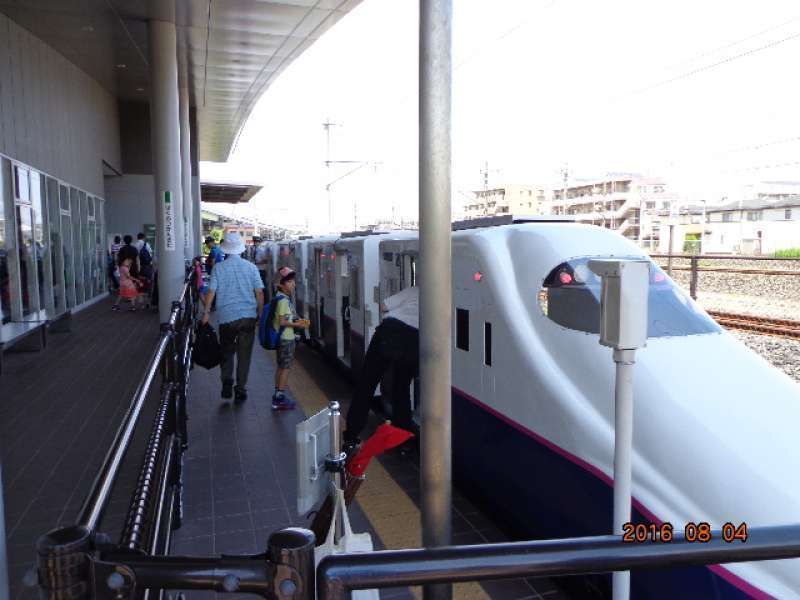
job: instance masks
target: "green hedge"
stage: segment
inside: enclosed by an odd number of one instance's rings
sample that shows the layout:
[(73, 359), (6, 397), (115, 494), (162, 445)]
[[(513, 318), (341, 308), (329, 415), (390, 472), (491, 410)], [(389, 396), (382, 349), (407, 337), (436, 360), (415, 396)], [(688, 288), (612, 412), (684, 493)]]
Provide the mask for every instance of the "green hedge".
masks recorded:
[(774, 253), (774, 257), (779, 258), (800, 258), (800, 248), (791, 248), (779, 250)]

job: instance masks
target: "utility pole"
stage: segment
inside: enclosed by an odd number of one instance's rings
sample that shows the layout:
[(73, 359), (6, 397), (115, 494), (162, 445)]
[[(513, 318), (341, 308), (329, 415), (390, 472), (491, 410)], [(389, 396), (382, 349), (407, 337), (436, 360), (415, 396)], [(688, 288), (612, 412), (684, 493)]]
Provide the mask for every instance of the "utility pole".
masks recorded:
[[(326, 156), (325, 165), (328, 173), (327, 178), (329, 182), (331, 179), (331, 169), (332, 165), (331, 156), (331, 127), (338, 126), (338, 124), (331, 122), (329, 118), (322, 124), (326, 134)], [(326, 186), (328, 209), (328, 219), (329, 227), (333, 227), (332, 212), (332, 204), (330, 186), (330, 184)]]
[[(328, 182), (325, 186), (328, 203), (328, 217), (329, 228), (333, 229), (332, 199), (331, 192), (331, 187), (339, 181), (367, 166), (372, 166), (376, 171), (378, 166), (382, 164), (382, 161), (357, 160), (331, 160), (331, 128), (335, 126), (341, 126), (341, 124), (331, 122), (329, 118), (327, 121), (322, 124), (326, 132), (326, 156), (325, 165), (328, 171)], [(333, 166), (346, 164), (349, 165), (356, 165), (351, 170), (338, 177), (331, 179)], [(357, 229), (357, 209), (356, 200), (354, 196), (353, 203), (353, 211), (354, 229)]]
[(563, 184), (562, 201), (562, 214), (566, 214), (567, 208), (567, 198), (568, 178), (569, 174), (568, 167), (568, 163), (565, 163), (562, 169)]

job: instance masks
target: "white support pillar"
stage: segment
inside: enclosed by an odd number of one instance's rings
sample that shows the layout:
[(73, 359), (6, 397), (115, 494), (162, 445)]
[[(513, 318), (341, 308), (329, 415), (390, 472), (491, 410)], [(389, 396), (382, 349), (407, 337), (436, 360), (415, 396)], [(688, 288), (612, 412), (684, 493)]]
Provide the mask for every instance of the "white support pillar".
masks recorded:
[(204, 242), (202, 227), (201, 204), (201, 185), (198, 166), (198, 174), (194, 177), (192, 182), (193, 186), (193, 202), (195, 219), (194, 226), (194, 232), (196, 236), (196, 251), (198, 255), (201, 253), (202, 246)]
[(184, 248), (184, 258), (190, 260), (197, 254), (198, 250), (194, 248), (195, 240), (193, 233), (193, 207), (191, 173), (190, 128), (189, 115), (189, 101), (188, 76), (184, 73), (179, 82), (180, 141), (181, 155), (181, 184), (183, 200)]
[(177, 299), (185, 275), (183, 224), (183, 197), (181, 189), (181, 176), (180, 131), (176, 45), (176, 28), (174, 23), (164, 21), (152, 20), (148, 22), (151, 90), (151, 129), (153, 164), (155, 179), (155, 201), (159, 299), (159, 312), (162, 323), (168, 320), (172, 302)]

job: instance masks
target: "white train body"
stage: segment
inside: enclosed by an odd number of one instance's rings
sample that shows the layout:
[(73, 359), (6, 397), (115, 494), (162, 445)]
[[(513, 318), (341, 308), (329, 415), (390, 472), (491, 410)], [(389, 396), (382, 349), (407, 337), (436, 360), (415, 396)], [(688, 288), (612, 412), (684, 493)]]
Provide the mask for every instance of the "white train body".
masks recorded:
[(367, 343), (379, 322), (379, 299), (377, 292), (380, 280), (378, 245), (383, 240), (397, 240), (414, 238), (416, 233), (399, 231), (391, 233), (378, 233), (369, 235), (319, 239), (310, 241), (306, 277), (309, 289), (314, 288), (315, 303), (311, 313), (317, 315), (318, 326), (314, 327), (313, 318), (311, 340), (344, 366), (358, 372), (362, 365)]
[[(560, 537), (611, 533), (614, 424), (614, 366), (610, 351), (592, 331), (598, 320), (597, 281), (580, 284), (586, 257), (644, 256), (640, 248), (604, 228), (565, 223), (531, 223), (453, 232), (453, 447), (455, 480), (523, 537)], [(800, 420), (800, 386), (720, 328), (654, 266), (650, 306), (650, 336), (646, 347), (637, 351), (635, 371), (633, 485), (635, 519), (669, 523), (682, 532), (686, 523), (709, 522), (715, 530), (727, 522), (752, 527), (800, 522), (800, 448), (797, 431)], [(633, 598), (800, 598), (800, 560), (633, 572)], [(380, 291), (376, 301), (416, 282), (417, 239), (376, 236), (362, 242), (359, 266), (379, 261)], [(349, 241), (339, 241), (327, 248), (354, 254)], [(367, 344), (378, 312), (373, 302), (371, 322), (363, 328)], [(568, 286), (559, 282), (561, 270), (570, 274)], [(336, 277), (329, 300), (336, 306)], [(361, 273), (362, 291), (372, 289)]]

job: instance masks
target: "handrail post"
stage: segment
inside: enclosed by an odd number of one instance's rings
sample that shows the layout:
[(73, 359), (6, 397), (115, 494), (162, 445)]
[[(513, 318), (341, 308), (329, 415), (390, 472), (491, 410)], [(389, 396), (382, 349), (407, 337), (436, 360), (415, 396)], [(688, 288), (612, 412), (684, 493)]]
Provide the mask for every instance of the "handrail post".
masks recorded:
[(695, 300), (697, 299), (698, 271), (698, 263), (699, 261), (697, 256), (692, 256), (690, 260), (691, 267), (690, 280), (690, 297)]
[(279, 600), (289, 600), (296, 599), (313, 600), (316, 596), (316, 578), (314, 558), (315, 536), (310, 530), (300, 528), (290, 527), (271, 534), (268, 541), (267, 559), (272, 569), (274, 599)]
[(39, 538), (37, 545), (37, 570), (40, 589), (40, 598), (50, 600), (61, 600), (65, 598), (84, 599), (90, 596), (91, 574), (89, 553), (93, 552), (94, 546), (91, 531), (85, 527), (77, 525), (53, 530)]

